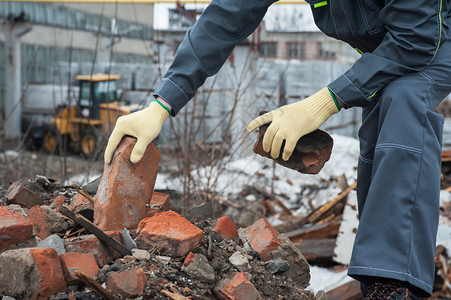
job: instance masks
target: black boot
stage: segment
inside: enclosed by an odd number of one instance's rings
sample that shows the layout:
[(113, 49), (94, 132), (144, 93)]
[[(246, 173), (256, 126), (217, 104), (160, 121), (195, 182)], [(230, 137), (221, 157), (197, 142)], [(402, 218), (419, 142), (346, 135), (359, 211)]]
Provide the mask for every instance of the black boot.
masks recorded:
[(367, 286), (362, 295), (362, 300), (380, 300), (384, 299), (391, 300), (419, 300), (419, 298), (413, 293), (412, 288), (409, 288), (408, 284), (404, 282), (392, 279), (381, 279)]

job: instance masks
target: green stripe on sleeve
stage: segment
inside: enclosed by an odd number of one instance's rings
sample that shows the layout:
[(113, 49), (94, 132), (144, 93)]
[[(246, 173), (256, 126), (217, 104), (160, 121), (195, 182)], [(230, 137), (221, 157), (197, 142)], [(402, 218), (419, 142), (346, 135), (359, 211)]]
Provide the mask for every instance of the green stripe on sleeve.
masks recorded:
[(326, 1), (322, 1), (324, 2), (321, 2), (314, 4), (314, 8), (318, 8), (324, 6), (325, 6), (329, 3)]

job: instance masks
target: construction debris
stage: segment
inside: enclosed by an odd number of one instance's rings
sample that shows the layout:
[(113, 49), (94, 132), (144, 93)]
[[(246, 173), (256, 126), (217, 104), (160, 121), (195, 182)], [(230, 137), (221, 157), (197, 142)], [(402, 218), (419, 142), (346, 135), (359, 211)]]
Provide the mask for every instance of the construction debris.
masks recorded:
[[(21, 208), (17, 205), (0, 206), (0, 232), (3, 237), (0, 250), (0, 281), (0, 295), (23, 299), (65, 299), (102, 297), (108, 299), (122, 299), (140, 297), (146, 299), (316, 299), (314, 294), (304, 289), (310, 282), (309, 265), (300, 251), (284, 234), (280, 234), (266, 219), (260, 218), (251, 226), (239, 228), (229, 216), (223, 216), (218, 219), (192, 217), (193, 223), (170, 209), (169, 195), (159, 193), (140, 193), (145, 213), (152, 211), (152, 216), (148, 217), (144, 214), (136, 225), (122, 218), (110, 223), (96, 222), (100, 214), (94, 213), (94, 223), (82, 215), (81, 207), (89, 208), (93, 198), (95, 211), (99, 202), (106, 203), (115, 197), (119, 197), (122, 190), (116, 189), (117, 196), (111, 192), (117, 181), (101, 179), (96, 195), (80, 192), (82, 188), (75, 186), (62, 186), (52, 181), (46, 195), (38, 194), (44, 201), (39, 205)], [(105, 220), (128, 209), (127, 199), (123, 199), (122, 204), (114, 204), (115, 210), (106, 208), (101, 219)], [(121, 172), (129, 172), (124, 168), (140, 168), (125, 161), (118, 162), (120, 154), (116, 154), (113, 163), (121, 164)], [(12, 272), (18, 272), (13, 282), (6, 277)], [(33, 192), (32, 184), (28, 181), (27, 190)], [(34, 248), (37, 243), (46, 247)], [(105, 171), (104, 176), (109, 177), (109, 173)], [(135, 179), (130, 179), (133, 187)]]
[[(121, 190), (110, 193), (118, 181), (100, 179), (101, 188), (91, 183), (89, 191), (77, 186), (63, 186), (52, 180), (41, 177), (34, 180), (13, 183), (7, 199), (0, 202), (11, 205), (0, 207), (0, 295), (23, 299), (124, 299), (128, 298), (157, 299), (328, 299), (360, 299), (359, 282), (353, 281), (326, 292), (318, 291), (316, 295), (306, 289), (310, 281), (310, 265), (345, 268), (349, 258), (352, 235), (356, 232), (357, 212), (355, 197), (355, 183), (348, 187), (345, 176), (333, 179), (341, 183), (342, 192), (317, 208), (311, 203), (311, 212), (302, 217), (284, 203), (283, 196), (275, 197), (259, 186), (245, 187), (240, 195), (241, 202), (211, 194), (221, 206), (248, 216), (235, 219), (236, 214), (222, 214), (217, 220), (211, 217), (217, 213), (210, 202), (199, 205), (185, 218), (175, 211), (171, 211), (170, 195), (153, 191), (140, 194), (143, 204), (140, 220), (119, 218), (102, 228), (95, 218), (107, 218), (130, 203), (120, 196)], [(438, 246), (436, 256), (436, 279), (433, 299), (444, 299), (451, 296), (451, 260), (445, 247)], [(108, 202), (101, 197), (117, 197), (123, 201), (102, 213), (92, 213), (97, 202)], [(121, 172), (129, 172), (123, 168), (139, 168), (126, 161), (121, 161)], [(451, 217), (451, 205), (443, 207), (442, 217)], [(42, 199), (38, 205), (31, 205), (29, 199)], [(134, 185), (136, 177), (121, 182)], [(276, 217), (279, 221), (276, 227), (271, 223)], [(23, 195), (15, 192), (12, 198), (12, 191), (24, 190)], [(89, 220), (89, 209), (93, 219)], [(16, 275), (11, 279), (12, 271)]]

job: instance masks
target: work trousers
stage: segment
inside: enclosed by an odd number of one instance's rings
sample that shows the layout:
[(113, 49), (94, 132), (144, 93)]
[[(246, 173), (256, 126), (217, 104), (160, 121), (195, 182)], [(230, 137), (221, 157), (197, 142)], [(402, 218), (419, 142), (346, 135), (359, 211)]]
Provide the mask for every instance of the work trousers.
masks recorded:
[(363, 109), (362, 125), (359, 132), (360, 146), (360, 157), (358, 165), (358, 185), (357, 190), (360, 221), (353, 250), (348, 274), (363, 283), (369, 283), (376, 277), (390, 278), (408, 282), (419, 290), (425, 296), (431, 294), (434, 277), (434, 257), (439, 214), (439, 204), (443, 115), (434, 112), (435, 107), (451, 92), (451, 42), (449, 38), (439, 49), (433, 62), (424, 70), (398, 78), (379, 91), (371, 105)]

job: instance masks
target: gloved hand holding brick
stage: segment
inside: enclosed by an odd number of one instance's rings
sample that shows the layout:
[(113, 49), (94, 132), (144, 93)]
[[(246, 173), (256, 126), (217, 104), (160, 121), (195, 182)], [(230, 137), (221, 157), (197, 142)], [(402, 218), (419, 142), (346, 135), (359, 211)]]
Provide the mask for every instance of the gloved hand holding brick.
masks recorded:
[(280, 107), (255, 119), (248, 125), (247, 130), (250, 132), (263, 125), (271, 122), (265, 134), (263, 141), (263, 148), (266, 152), (270, 152), (272, 158), (276, 159), (279, 156), (282, 144), (285, 140), (285, 144), (281, 159), (287, 161), (292, 154), (298, 140), (303, 136), (315, 130), (331, 116), (339, 111), (341, 108), (327, 88), (323, 89), (302, 101)]

